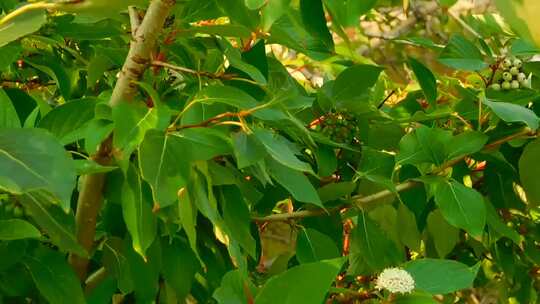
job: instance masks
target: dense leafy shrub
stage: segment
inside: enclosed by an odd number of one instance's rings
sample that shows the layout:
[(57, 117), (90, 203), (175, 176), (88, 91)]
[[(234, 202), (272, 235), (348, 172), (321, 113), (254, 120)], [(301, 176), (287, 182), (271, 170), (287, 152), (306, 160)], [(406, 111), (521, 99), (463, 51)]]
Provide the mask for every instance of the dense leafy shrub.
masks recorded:
[(459, 10), (462, 1), (318, 0), (128, 0), (120, 1), (86, 0), (29, 2), (10, 0), (0, 2), (0, 82), (0, 303), (364, 303), (537, 303), (540, 286), (540, 186), (539, 93), (536, 37), (539, 6), (535, 1), (498, 0), (477, 10)]

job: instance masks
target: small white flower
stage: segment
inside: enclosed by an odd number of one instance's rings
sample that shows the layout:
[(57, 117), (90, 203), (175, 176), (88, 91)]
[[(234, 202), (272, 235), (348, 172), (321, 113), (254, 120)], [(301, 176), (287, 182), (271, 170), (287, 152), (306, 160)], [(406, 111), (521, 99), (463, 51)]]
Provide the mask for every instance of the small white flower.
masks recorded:
[(413, 291), (415, 287), (415, 282), (411, 275), (406, 271), (402, 269), (398, 268), (387, 268), (380, 273), (376, 281), (376, 288), (380, 290), (382, 289), (386, 289), (392, 293), (409, 293)]

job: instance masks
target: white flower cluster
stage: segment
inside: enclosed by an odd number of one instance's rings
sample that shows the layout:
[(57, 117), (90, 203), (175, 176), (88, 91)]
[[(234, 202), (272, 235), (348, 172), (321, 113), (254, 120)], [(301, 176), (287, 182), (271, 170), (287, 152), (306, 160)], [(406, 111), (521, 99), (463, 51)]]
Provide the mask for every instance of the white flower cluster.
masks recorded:
[(409, 293), (413, 291), (415, 287), (415, 282), (411, 275), (406, 271), (402, 269), (398, 268), (387, 268), (380, 273), (376, 281), (376, 288), (380, 290), (385, 289), (393, 293)]

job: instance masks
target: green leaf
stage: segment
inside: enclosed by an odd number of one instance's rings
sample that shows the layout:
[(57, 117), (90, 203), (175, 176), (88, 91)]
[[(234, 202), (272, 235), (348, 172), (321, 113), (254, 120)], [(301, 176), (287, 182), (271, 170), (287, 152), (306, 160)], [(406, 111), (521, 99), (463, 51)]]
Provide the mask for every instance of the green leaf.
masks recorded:
[(32, 10), (23, 14), (21, 14), (0, 25), (0, 47), (4, 46), (10, 42), (37, 31), (46, 23), (46, 11), (43, 9), (36, 10)]
[(19, 58), (23, 50), (23, 49), (20, 44), (16, 43), (11, 43), (11, 44), (0, 47), (0, 52), (4, 56), (0, 57), (0, 70), (5, 71), (3, 70), (7, 70), (10, 66), (12, 64)]
[(479, 49), (472, 43), (462, 36), (458, 35), (453, 35), (450, 39), (447, 45), (440, 55), (438, 60), (442, 63), (450, 67), (458, 70), (477, 71), (486, 68), (487, 66)]
[(368, 12), (372, 8), (374, 7), (378, 0), (365, 0), (361, 1), (351, 0), (324, 0), (324, 4), (329, 10), (333, 20), (342, 27), (348, 27), (357, 25), (358, 20), (360, 16)]
[(156, 236), (156, 218), (153, 213), (151, 203), (144, 188), (143, 182), (134, 167), (130, 167), (122, 187), (122, 208), (124, 220), (127, 228), (132, 238), (133, 244), (133, 249), (144, 258), (146, 257), (146, 251), (153, 242)]
[(178, 212), (182, 227), (186, 233), (190, 246), (192, 250), (196, 255), (202, 265), (203, 263), (198, 253), (197, 244), (197, 232), (196, 228), (197, 222), (197, 209), (196, 207), (190, 198), (190, 195), (187, 190), (183, 189), (185, 190), (179, 192), (178, 197), (179, 203)]
[(102, 281), (89, 292), (87, 294), (87, 304), (98, 304), (105, 303), (109, 301), (117, 291), (118, 287), (117, 286), (117, 281), (113, 278), (109, 276)]
[(488, 136), (480, 132), (474, 131), (468, 131), (455, 136), (447, 143), (445, 148), (448, 160), (472, 154), (477, 152), (481, 150), (488, 141)]
[(27, 256), (24, 261), (25, 266), (27, 267), (32, 276), (33, 280), (41, 294), (50, 304), (84, 304), (86, 303), (82, 289), (78, 278), (75, 274), (63, 255), (50, 249), (40, 248), (40, 253), (32, 256)]
[(238, 303), (249, 303), (253, 301), (253, 295), (255, 295), (257, 291), (256, 287), (247, 276), (244, 276), (240, 270), (233, 270), (226, 273), (223, 277), (219, 288), (215, 290), (213, 296), (219, 304)]
[(524, 123), (533, 130), (537, 130), (539, 126), (540, 120), (538, 116), (531, 110), (522, 106), (510, 103), (502, 102), (494, 102), (484, 99), (483, 103), (487, 106), (500, 118), (506, 122), (520, 122)]
[(264, 31), (268, 31), (271, 27), (273, 23), (281, 17), (287, 10), (289, 8), (290, 0), (267, 0), (265, 6), (261, 9), (262, 26)]
[(437, 86), (436, 79), (432, 72), (424, 65), (419, 61), (411, 57), (409, 60), (409, 64), (415, 75), (420, 85), (427, 100), (430, 104), (435, 105), (437, 98)]
[(295, 304), (299, 303), (306, 304), (318, 304), (322, 303), (331, 284), (340, 270), (344, 260), (342, 257), (336, 259), (319, 261), (319, 262), (303, 264), (292, 268), (281, 274), (273, 277), (266, 282), (255, 299), (255, 303), (260, 304), (272, 304), (276, 303), (285, 304)]
[(300, 0), (300, 11), (304, 27), (311, 35), (319, 40), (325, 45), (328, 50), (333, 50), (334, 46), (333, 38), (328, 29), (325, 14), (323, 7), (322, 0)]
[(255, 137), (261, 142), (268, 152), (273, 159), (285, 166), (298, 171), (307, 172), (312, 173), (312, 169), (310, 165), (306, 163), (299, 160), (289, 146), (289, 142), (284, 138), (265, 129), (255, 129), (254, 132)]
[(507, 226), (502, 220), (495, 209), (491, 204), (486, 204), (487, 218), (487, 222), (490, 232), (495, 232), (495, 237), (492, 237), (496, 240), (498, 240), (497, 235), (502, 237), (506, 237), (513, 241), (517, 246), (521, 246), (521, 237), (519, 233), (515, 230)]
[(268, 41), (269, 44), (276, 43), (280, 44), (295, 50), (315, 59), (322, 60), (328, 58), (334, 53), (334, 49), (329, 49), (327, 44), (318, 37), (312, 35), (303, 23), (302, 19), (301, 12), (290, 7), (282, 16), (273, 23), (270, 32), (270, 38)]
[(369, 100), (370, 90), (376, 83), (383, 68), (372, 65), (359, 64), (349, 67), (338, 75), (332, 87), (332, 98), (336, 107), (339, 108), (343, 108), (355, 112), (365, 112), (366, 104)]
[(412, 294), (400, 295), (395, 299), (394, 303), (399, 304), (435, 304), (439, 303), (439, 302), (435, 300), (431, 294), (424, 293), (418, 292), (413, 292)]
[(180, 143), (182, 148), (181, 153), (182, 157), (187, 161), (205, 161), (221, 155), (227, 155), (232, 154), (232, 148), (230, 140), (225, 134), (224, 132), (208, 128), (194, 128), (190, 129), (184, 129), (178, 132), (170, 133), (171, 140), (175, 140)]
[(367, 264), (369, 268), (369, 273), (380, 271), (384, 268), (400, 264), (404, 258), (402, 251), (398, 250), (396, 245), (383, 231), (374, 221), (367, 216), (366, 212), (361, 211), (358, 217), (357, 225), (352, 232), (351, 236), (350, 261), (352, 265), (359, 263)]
[(519, 160), (519, 174), (522, 185), (527, 195), (527, 200), (531, 206), (536, 206), (540, 205), (540, 183), (539, 179), (540, 173), (540, 140), (537, 139), (529, 143), (525, 148)]
[(256, 29), (259, 22), (259, 16), (257, 11), (249, 11), (244, 2), (247, 0), (231, 0), (227, 1), (222, 1), (216, 2), (231, 20), (233, 24), (234, 23), (238, 23), (243, 25), (253, 30)]
[[(115, 126), (115, 135), (113, 138), (113, 144), (115, 147), (123, 150), (120, 161), (126, 164), (131, 154), (138, 146), (142, 142), (147, 131), (158, 127), (158, 125), (160, 118), (159, 107), (148, 108), (144, 103), (139, 102), (137, 103), (122, 103), (114, 107), (112, 113), (113, 119)], [(125, 165), (123, 167), (125, 171)]]
[(81, 99), (68, 102), (53, 109), (39, 122), (38, 127), (49, 130), (64, 146), (84, 138), (86, 132), (85, 128), (87, 124), (94, 116), (95, 100), (91, 99)]
[(222, 206), (223, 214), (223, 218), (230, 232), (231, 237), (237, 241), (247, 252), (251, 257), (256, 258), (256, 247), (255, 240), (250, 232), (251, 218), (247, 204), (238, 188), (234, 186), (224, 186), (222, 192), (222, 197), (223, 201)]
[(435, 200), (446, 220), (453, 226), (463, 229), (472, 235), (478, 237), (482, 235), (486, 221), (486, 213), (484, 200), (482, 195), (475, 190), (467, 187), (453, 180), (446, 182), (441, 182), (434, 185), (434, 192)]
[(247, 134), (244, 132), (237, 132), (232, 135), (233, 139), (234, 150), (234, 154), (237, 161), (237, 167), (240, 169), (247, 167), (256, 163), (264, 158), (266, 152), (264, 146), (251, 134)]
[(421, 236), (416, 223), (417, 223), (416, 218), (413, 212), (409, 210), (405, 204), (399, 204), (397, 212), (397, 218), (395, 227), (397, 228), (398, 237), (402, 244), (416, 251), (420, 251), (421, 241)]
[(84, 23), (91, 22), (95, 22), (107, 18), (119, 18), (120, 13), (126, 11), (128, 7), (132, 5), (140, 7), (144, 7), (146, 2), (145, 0), (125, 0), (118, 2), (111, 2), (107, 0), (94, 0), (87, 2), (60, 2), (58, 5), (58, 10), (74, 14), (76, 15), (76, 21)]
[(118, 22), (110, 19), (92, 23), (87, 23), (67, 22), (63, 19), (56, 23), (56, 28), (55, 26), (56, 33), (66, 38), (81, 40), (105, 40), (117, 37), (123, 34)]
[(459, 240), (459, 229), (456, 228), (448, 223), (445, 219), (440, 210), (435, 210), (428, 215), (427, 220), (427, 230), (433, 241), (434, 245), (439, 257), (443, 258), (451, 252)]
[(296, 253), (297, 260), (302, 264), (321, 261), (321, 260), (332, 259), (340, 256), (340, 253), (334, 241), (328, 236), (312, 228), (306, 228), (301, 230), (297, 238)]
[[(189, 172), (187, 165), (188, 158), (186, 158), (186, 145), (178, 137), (166, 135), (163, 132), (151, 130), (146, 135), (140, 146), (138, 155), (142, 177), (151, 185), (154, 203), (158, 205), (162, 208), (172, 205), (177, 199), (177, 191), (187, 183), (185, 181)], [(187, 161), (178, 163), (177, 157), (182, 156)]]
[(5, 241), (15, 240), (29, 238), (37, 238), (41, 237), (41, 232), (31, 224), (23, 220), (19, 219), (10, 219), (8, 220), (0, 220), (0, 240)]
[(322, 187), (317, 190), (320, 198), (323, 203), (339, 199), (340, 198), (351, 194), (356, 188), (357, 184), (353, 182), (340, 182), (338, 183), (331, 183), (326, 185)]
[(199, 91), (195, 100), (198, 102), (205, 104), (223, 103), (240, 109), (247, 109), (255, 107), (259, 104), (256, 99), (242, 90), (231, 86), (215, 85), (211, 85)]
[(54, 200), (49, 194), (41, 191), (36, 191), (24, 194), (20, 199), (26, 211), (33, 220), (46, 234), (52, 243), (57, 246), (62, 250), (74, 253), (82, 257), (86, 257), (88, 255), (78, 242), (75, 233), (75, 219), (73, 214), (66, 214), (53, 204)]
[(45, 73), (55, 81), (60, 92), (62, 96), (65, 100), (69, 99), (71, 95), (71, 80), (67, 70), (62, 64), (58, 57), (51, 56), (47, 56), (40, 59), (25, 60), (28, 64), (37, 69)]
[(228, 41), (224, 40), (218, 40), (219, 43), (225, 55), (229, 61), (231, 66), (245, 73), (254, 80), (261, 85), (267, 85), (267, 80), (258, 68), (250, 64), (243, 60), (242, 56), (239, 50), (233, 47)]
[(162, 271), (165, 281), (171, 286), (179, 300), (184, 299), (189, 293), (197, 271), (201, 268), (196, 256), (186, 243), (179, 240), (173, 240), (171, 244), (162, 243), (162, 258), (163, 264)]
[(396, 163), (404, 165), (407, 164), (418, 164), (428, 162), (432, 159), (429, 156), (423, 148), (419, 143), (416, 134), (412, 133), (409, 133), (401, 138), (399, 145), (399, 152), (396, 158)]
[(0, 175), (0, 189), (17, 194), (21, 194), (31, 190), (46, 189), (58, 197), (64, 210), (69, 210), (72, 191), (75, 185), (75, 167), (63, 147), (49, 132), (41, 129), (0, 129), (0, 167), (2, 171)]
[(260, 7), (264, 5), (266, 1), (264, 0), (244, 0), (246, 6), (251, 10), (259, 9)]
[(317, 192), (307, 177), (303, 173), (289, 168), (276, 161), (268, 159), (266, 163), (270, 175), (280, 184), (291, 193), (294, 199), (302, 202), (315, 204), (323, 208), (323, 205), (319, 197)]
[(103, 253), (102, 264), (110, 275), (116, 279), (118, 283), (117, 286), (120, 291), (126, 294), (133, 291), (133, 277), (131, 273), (130, 266), (123, 249), (123, 242), (121, 239), (114, 237), (110, 237), (103, 243)]
[(416, 288), (433, 294), (445, 294), (472, 287), (475, 278), (477, 273), (478, 267), (468, 267), (467, 265), (451, 260), (442, 260), (425, 258), (409, 262), (404, 265), (404, 269), (412, 275), (415, 281)]
[(4, 90), (0, 89), (0, 128), (21, 128), (21, 123), (18, 116), (14, 106), (13, 106), (12, 102), (9, 97)]
[(437, 165), (442, 165), (447, 157), (447, 153), (445, 148), (447, 144), (451, 141), (452, 137), (451, 132), (438, 128), (429, 128), (422, 126), (416, 130), (416, 135), (420, 149), (424, 150), (426, 155), (431, 159), (431, 162)]

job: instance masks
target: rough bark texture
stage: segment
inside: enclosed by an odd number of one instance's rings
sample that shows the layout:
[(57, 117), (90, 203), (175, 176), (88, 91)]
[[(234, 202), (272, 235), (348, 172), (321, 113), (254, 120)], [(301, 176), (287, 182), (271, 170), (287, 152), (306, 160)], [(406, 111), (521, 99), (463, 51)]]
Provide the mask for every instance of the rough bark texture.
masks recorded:
[[(151, 53), (154, 49), (166, 19), (176, 1), (172, 0), (153, 0), (150, 4), (145, 16), (133, 37), (129, 52), (118, 79), (109, 102), (109, 106), (115, 106), (123, 102), (130, 102), (137, 93), (136, 85), (132, 82), (139, 80), (150, 63)], [(105, 174), (93, 174), (82, 177), (76, 212), (76, 231), (79, 242), (91, 255), (94, 242), (96, 223), (103, 199), (103, 189), (105, 182)], [(112, 138), (108, 137), (100, 146), (98, 153), (92, 157), (98, 164), (106, 165), (111, 163)], [(68, 260), (83, 283), (86, 276), (89, 259), (71, 254)]]

